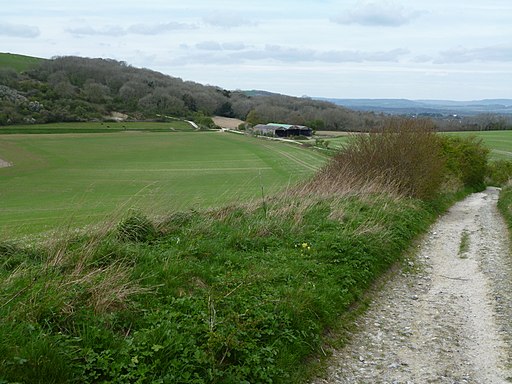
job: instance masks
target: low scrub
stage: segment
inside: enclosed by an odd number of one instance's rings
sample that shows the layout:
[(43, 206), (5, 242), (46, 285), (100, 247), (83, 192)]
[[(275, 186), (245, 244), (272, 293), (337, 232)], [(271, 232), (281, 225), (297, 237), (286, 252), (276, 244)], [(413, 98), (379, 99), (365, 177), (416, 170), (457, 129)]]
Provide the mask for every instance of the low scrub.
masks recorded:
[(337, 188), (347, 183), (351, 184), (356, 183), (369, 187), (373, 185), (377, 190), (385, 190), (420, 199), (431, 199), (435, 197), (443, 182), (445, 162), (442, 153), (441, 138), (436, 135), (433, 124), (427, 120), (397, 119), (390, 120), (381, 130), (371, 132), (367, 135), (359, 135), (352, 137), (350, 144), (341, 150), (319, 176), (315, 183), (332, 184), (332, 187)]
[(488, 164), (487, 171), (486, 184), (496, 186), (501, 186), (506, 185), (508, 181), (512, 179), (512, 161), (508, 160), (496, 160)]
[(461, 138), (436, 134), (434, 125), (430, 121), (397, 118), (389, 120), (383, 128), (364, 135), (353, 136), (350, 141), (317, 176), (312, 182), (304, 187), (313, 191), (333, 193), (357, 189), (364, 192), (383, 192), (425, 200), (432, 200), (448, 190), (454, 192), (464, 187), (476, 190), (484, 188), (487, 169), (487, 158), (489, 150), (483, 146), (481, 141), (473, 137)]
[(487, 172), (487, 166), (489, 150), (483, 145), (481, 140), (473, 136), (462, 137), (446, 136), (442, 136), (443, 155), (446, 160), (447, 175), (449, 179), (454, 179), (458, 180), (466, 187), (472, 188), (477, 190), (485, 188), (485, 179)]

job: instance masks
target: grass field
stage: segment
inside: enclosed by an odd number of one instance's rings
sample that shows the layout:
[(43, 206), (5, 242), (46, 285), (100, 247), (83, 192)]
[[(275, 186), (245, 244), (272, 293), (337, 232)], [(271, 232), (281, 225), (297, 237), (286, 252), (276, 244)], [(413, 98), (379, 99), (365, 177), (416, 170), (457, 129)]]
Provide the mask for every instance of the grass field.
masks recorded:
[(295, 146), (226, 133), (212, 132), (129, 132), (116, 133), (44, 134), (13, 134), (0, 136), (0, 158), (15, 165), (0, 169), (0, 226), (4, 236), (34, 233), (57, 227), (82, 225), (99, 221), (112, 212), (124, 212), (130, 207), (164, 214), (177, 209), (199, 208), (222, 205), (234, 200), (243, 200), (261, 196), (262, 192), (267, 194), (314, 173), (325, 159), (321, 154)]
[(168, 123), (154, 122), (104, 122), (62, 123), (44, 124), (16, 125), (0, 127), (0, 134), (48, 134), (71, 133), (108, 133), (128, 131), (174, 132), (190, 132), (196, 129), (186, 121), (177, 120)]
[(23, 72), (39, 62), (44, 59), (21, 55), (8, 53), (0, 53), (0, 68), (10, 68), (14, 69), (19, 72)]
[[(483, 143), (491, 150), (490, 155), (491, 160), (503, 159), (508, 160), (512, 160), (512, 130), (508, 130), (504, 131), (482, 131), (460, 132), (451, 132), (446, 134), (458, 136), (474, 136), (483, 140)], [(335, 149), (339, 149), (350, 139), (350, 133), (349, 135), (334, 137), (326, 137), (325, 140), (329, 142), (329, 148)], [(321, 132), (325, 135), (329, 135), (329, 132)]]

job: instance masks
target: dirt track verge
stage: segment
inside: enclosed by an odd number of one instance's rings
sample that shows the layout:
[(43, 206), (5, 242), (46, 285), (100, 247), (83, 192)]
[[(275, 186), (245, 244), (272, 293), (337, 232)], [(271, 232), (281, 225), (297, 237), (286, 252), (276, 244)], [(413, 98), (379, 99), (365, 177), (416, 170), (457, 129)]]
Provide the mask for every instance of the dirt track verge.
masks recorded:
[(419, 247), (417, 254), (408, 267), (378, 292), (370, 308), (357, 323), (357, 333), (352, 334), (346, 347), (333, 353), (333, 361), (326, 378), (317, 379), (314, 384), (349, 383), (470, 383), (486, 384), (511, 382), (512, 288), (512, 264), (506, 226), (496, 207), (500, 190), (489, 188), (483, 192), (474, 194), (453, 206), (432, 228)]

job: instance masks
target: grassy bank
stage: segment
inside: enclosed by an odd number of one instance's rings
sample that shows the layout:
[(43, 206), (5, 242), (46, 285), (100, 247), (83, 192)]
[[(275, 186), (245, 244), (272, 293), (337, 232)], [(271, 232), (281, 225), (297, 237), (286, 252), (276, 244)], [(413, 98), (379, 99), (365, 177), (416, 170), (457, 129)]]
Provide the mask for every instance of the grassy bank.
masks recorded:
[(73, 381), (125, 383), (142, 382), (204, 383), (273, 382), (300, 382), (305, 373), (302, 367), (306, 358), (320, 351), (324, 330), (340, 326), (339, 318), (357, 300), (379, 275), (397, 260), (413, 239), (433, 222), (440, 210), (419, 200), (375, 195), (361, 196), (351, 195), (340, 198), (319, 198), (303, 196), (293, 201), (283, 197), (252, 206), (231, 207), (207, 213), (185, 212), (172, 215), (156, 227), (141, 218), (128, 220), (118, 228), (99, 238), (68, 239), (45, 250), (24, 248), (4, 243), (1, 248), (0, 345), (0, 371), (7, 382), (54, 383)]
[(503, 188), (500, 194), (500, 198), (498, 203), (498, 207), (500, 211), (505, 219), (510, 230), (512, 235), (512, 187), (509, 183), (509, 186)]
[(34, 67), (39, 63), (45, 59), (28, 56), (16, 54), (6, 53), (0, 53), (0, 68), (10, 68), (15, 70), (18, 72), (22, 72)]

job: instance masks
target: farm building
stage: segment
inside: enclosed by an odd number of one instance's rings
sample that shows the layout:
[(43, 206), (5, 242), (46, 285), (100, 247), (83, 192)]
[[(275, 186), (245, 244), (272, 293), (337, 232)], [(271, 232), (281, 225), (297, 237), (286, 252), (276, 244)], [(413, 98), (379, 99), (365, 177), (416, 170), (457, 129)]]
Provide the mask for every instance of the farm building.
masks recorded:
[(275, 123), (270, 123), (265, 125), (263, 124), (259, 124), (253, 127), (253, 131), (259, 134), (270, 136), (280, 137), (303, 136), (308, 136), (308, 137), (312, 135), (312, 129), (306, 126), (298, 125), (279, 124)]

